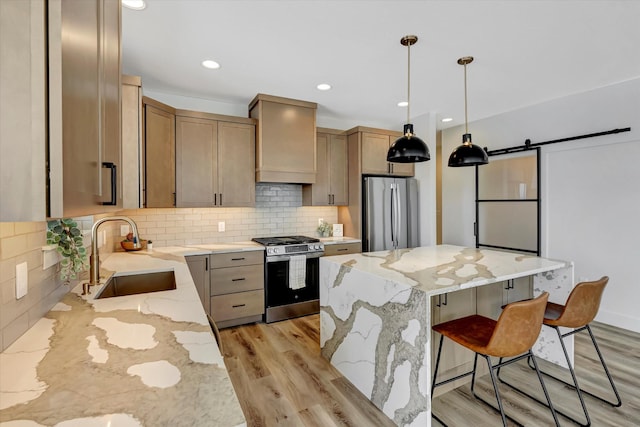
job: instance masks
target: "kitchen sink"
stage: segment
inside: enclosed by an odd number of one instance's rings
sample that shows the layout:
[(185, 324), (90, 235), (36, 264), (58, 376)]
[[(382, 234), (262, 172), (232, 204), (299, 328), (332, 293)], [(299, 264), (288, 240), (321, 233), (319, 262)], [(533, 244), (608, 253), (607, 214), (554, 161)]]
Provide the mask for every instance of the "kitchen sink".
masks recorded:
[(171, 290), (176, 289), (175, 275), (173, 270), (165, 271), (141, 273), (137, 273), (125, 275), (111, 276), (101, 291), (95, 298), (98, 299), (122, 296)]

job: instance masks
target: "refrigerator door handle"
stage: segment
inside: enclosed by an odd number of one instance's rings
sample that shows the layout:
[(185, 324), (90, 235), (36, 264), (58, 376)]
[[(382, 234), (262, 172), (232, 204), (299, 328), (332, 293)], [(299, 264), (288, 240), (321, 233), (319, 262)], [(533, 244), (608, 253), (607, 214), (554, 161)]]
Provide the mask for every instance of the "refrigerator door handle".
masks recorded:
[(401, 208), (400, 199), (400, 192), (398, 188), (395, 193), (395, 198), (394, 203), (396, 212), (395, 213), (395, 233), (396, 239), (395, 244), (396, 248), (399, 246), (400, 224), (402, 212)]
[(396, 185), (392, 183), (390, 186), (391, 191), (390, 193), (391, 203), (390, 205), (391, 209), (390, 216), (391, 222), (390, 220), (391, 230), (391, 238), (392, 244), (395, 250), (397, 247), (396, 239), (395, 214), (395, 194), (394, 190)]

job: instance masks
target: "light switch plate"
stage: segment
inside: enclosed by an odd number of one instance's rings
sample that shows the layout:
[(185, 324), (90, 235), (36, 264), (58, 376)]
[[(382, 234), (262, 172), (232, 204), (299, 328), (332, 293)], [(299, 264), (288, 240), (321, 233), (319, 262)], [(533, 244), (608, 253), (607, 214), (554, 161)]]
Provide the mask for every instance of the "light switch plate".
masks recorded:
[(27, 261), (16, 265), (16, 299), (20, 299), (26, 295), (28, 291), (28, 266)]
[(218, 221), (218, 232), (224, 232), (226, 228), (226, 225), (224, 221), (220, 221), (219, 223)]

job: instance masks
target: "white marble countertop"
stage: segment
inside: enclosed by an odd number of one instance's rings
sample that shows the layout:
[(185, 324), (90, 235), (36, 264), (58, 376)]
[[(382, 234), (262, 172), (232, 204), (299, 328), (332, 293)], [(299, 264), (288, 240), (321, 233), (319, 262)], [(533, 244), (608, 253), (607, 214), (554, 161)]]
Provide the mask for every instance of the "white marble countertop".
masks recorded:
[(403, 285), (423, 291), (428, 295), (437, 295), (461, 289), (484, 285), (565, 267), (571, 264), (564, 261), (546, 259), (535, 256), (484, 249), (467, 248), (453, 245), (434, 246), (356, 254), (339, 255), (320, 259), (320, 261), (347, 265), (351, 268), (392, 281), (399, 285)]
[(325, 244), (326, 245), (336, 244), (347, 243), (360, 243), (361, 239), (345, 236), (341, 236), (343, 237), (333, 237), (319, 238), (321, 242)]
[(174, 290), (94, 300), (103, 285), (96, 287), (91, 295), (81, 296), (82, 287), (79, 283), (44, 317), (0, 355), (0, 426), (57, 426), (61, 427), (86, 426), (232, 426), (245, 425), (244, 417), (185, 261), (184, 255), (224, 250), (261, 250), (246, 244), (200, 245), (194, 248), (158, 248), (153, 251), (119, 252), (104, 257), (101, 270), (118, 274), (135, 272), (174, 270), (177, 288)]

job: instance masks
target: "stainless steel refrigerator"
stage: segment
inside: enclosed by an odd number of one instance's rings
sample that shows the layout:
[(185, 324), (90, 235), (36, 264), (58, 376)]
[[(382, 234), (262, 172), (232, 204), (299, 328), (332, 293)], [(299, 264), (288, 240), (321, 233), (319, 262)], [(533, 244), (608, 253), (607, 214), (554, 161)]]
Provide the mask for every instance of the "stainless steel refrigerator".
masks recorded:
[(417, 247), (419, 238), (418, 227), (418, 190), (417, 181), (412, 178), (363, 177), (363, 216), (362, 220), (363, 252), (370, 252), (384, 250)]

